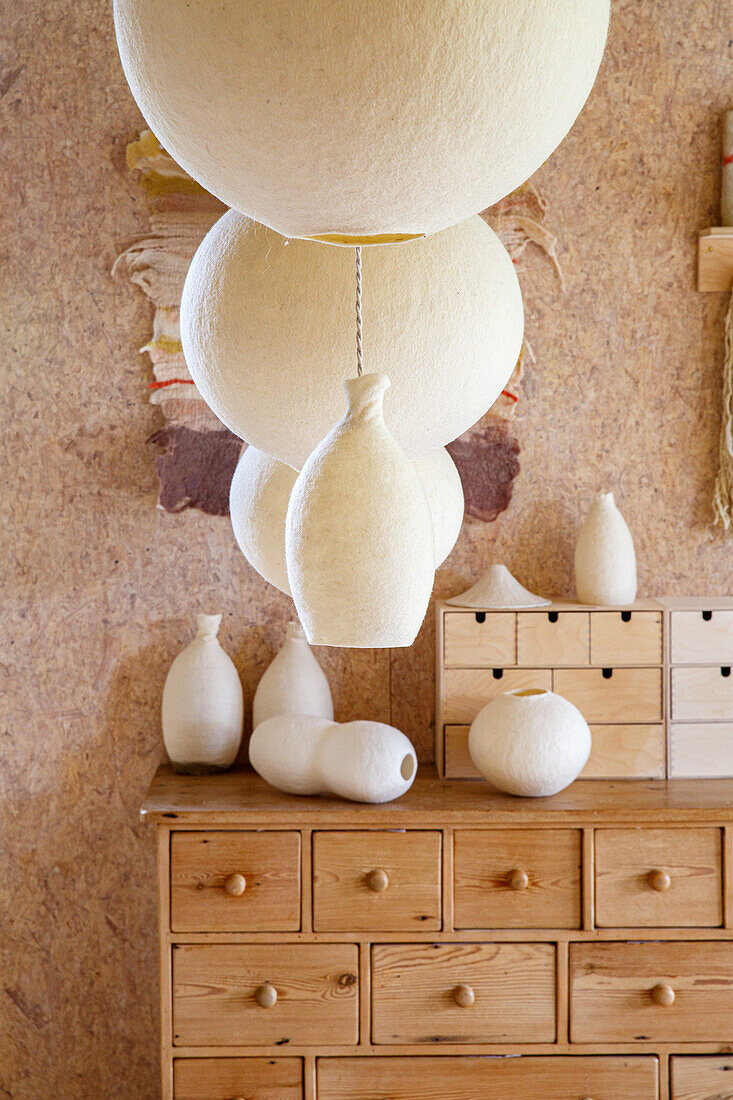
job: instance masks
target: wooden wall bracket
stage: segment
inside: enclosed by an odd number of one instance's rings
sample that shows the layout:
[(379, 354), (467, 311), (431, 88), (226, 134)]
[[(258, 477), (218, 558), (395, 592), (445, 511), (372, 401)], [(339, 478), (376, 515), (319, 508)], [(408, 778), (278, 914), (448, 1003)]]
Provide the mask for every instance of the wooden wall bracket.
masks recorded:
[(731, 291), (733, 287), (733, 226), (720, 226), (702, 230), (698, 239), (698, 266), (697, 289), (702, 292)]

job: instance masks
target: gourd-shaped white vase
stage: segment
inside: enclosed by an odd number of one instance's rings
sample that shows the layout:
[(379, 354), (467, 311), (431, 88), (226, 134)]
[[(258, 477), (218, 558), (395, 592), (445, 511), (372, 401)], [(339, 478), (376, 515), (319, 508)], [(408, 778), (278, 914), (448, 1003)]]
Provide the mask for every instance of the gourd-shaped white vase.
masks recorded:
[(288, 622), (285, 643), (261, 678), (255, 692), (253, 704), (253, 728), (273, 716), (283, 714), (309, 715), (333, 720), (333, 703), (328, 681), (309, 646), (302, 628), (298, 622)]
[(249, 744), (250, 760), (255, 770), (270, 784), (289, 793), (301, 795), (335, 794), (354, 801), (377, 803), (390, 801), (404, 794), (412, 784), (417, 771), (417, 760), (414, 748), (407, 737), (395, 728), (379, 722), (359, 721), (341, 724), (310, 716), (281, 715), (266, 720), (255, 729)]
[(603, 492), (597, 494), (580, 531), (575, 550), (575, 571), (576, 593), (579, 601), (584, 604), (610, 606), (631, 604), (635, 599), (637, 590), (636, 560), (633, 540), (626, 522), (615, 504), (613, 493)]
[(198, 629), (195, 638), (175, 659), (167, 675), (162, 698), (162, 720), (164, 744), (174, 770), (187, 774), (200, 775), (225, 770), (234, 763), (241, 743), (243, 728), (243, 695), (241, 683), (235, 665), (219, 644), (217, 637), (222, 615), (198, 615)]
[(505, 693), (493, 700), (482, 709), (472, 723), (469, 734), (469, 752), (475, 765), (487, 781), (502, 791), (515, 795), (533, 797), (546, 796), (559, 792), (576, 779), (588, 761), (591, 745), (591, 734), (587, 723), (580, 711), (565, 698), (550, 691), (529, 689)]
[(383, 400), (389, 381), (385, 375), (369, 374), (344, 382), (349, 404), (347, 415), (322, 441), (301, 470), (290, 497), (286, 521), (286, 559), (289, 582), (298, 614), (310, 643), (342, 647), (375, 648), (411, 646), (427, 611), (434, 575), (433, 529), (429, 508), (416, 471), (386, 427), (383, 416)]

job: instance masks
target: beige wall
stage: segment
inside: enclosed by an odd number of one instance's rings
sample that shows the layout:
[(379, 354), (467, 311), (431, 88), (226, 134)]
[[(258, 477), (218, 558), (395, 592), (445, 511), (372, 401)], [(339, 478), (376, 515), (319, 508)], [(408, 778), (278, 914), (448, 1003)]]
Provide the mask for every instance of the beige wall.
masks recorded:
[[(167, 665), (188, 637), (197, 610), (224, 611), (223, 640), (242, 671), (248, 696), (283, 634), (290, 603), (252, 575), (234, 545), (227, 522), (191, 512), (172, 517), (155, 509), (156, 483), (145, 439), (158, 424), (147, 399), (148, 365), (137, 352), (149, 332), (149, 306), (127, 282), (108, 276), (118, 246), (145, 228), (145, 200), (124, 166), (124, 147), (142, 125), (117, 62), (109, 0), (26, 0), (1, 4), (0, 159), (5, 174), (0, 216), (1, 358), (7, 407), (3, 430), (0, 820), (4, 859), (0, 883), (0, 1095), (16, 1098), (154, 1098), (158, 1086), (153, 838), (136, 811), (161, 754), (158, 703)], [(707, 527), (718, 431), (723, 297), (693, 291), (694, 232), (717, 219), (717, 116), (733, 99), (730, 8), (724, 0), (616, 0), (609, 48), (596, 89), (577, 127), (537, 177), (563, 248), (567, 295), (542, 256), (530, 256), (520, 274), (537, 365), (529, 368), (518, 421), (523, 467), (509, 510), (491, 527), (471, 521), (438, 579), (439, 594), (458, 591), (493, 559), (506, 561), (525, 583), (549, 592), (570, 592), (572, 544), (579, 517), (597, 488), (612, 487), (636, 537), (643, 593), (731, 591), (731, 546)], [(341, 717), (372, 716), (400, 724), (428, 756), (432, 734), (432, 626), (428, 624), (412, 651), (323, 655)]]

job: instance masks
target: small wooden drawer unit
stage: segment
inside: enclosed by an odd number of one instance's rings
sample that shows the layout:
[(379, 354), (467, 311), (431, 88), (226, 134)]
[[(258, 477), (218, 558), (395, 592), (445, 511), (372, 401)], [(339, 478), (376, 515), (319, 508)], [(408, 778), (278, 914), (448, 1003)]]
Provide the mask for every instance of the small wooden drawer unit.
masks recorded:
[(287, 796), (242, 770), (194, 780), (160, 768), (143, 811), (157, 825), (158, 839), (163, 1100), (648, 1100), (716, 1100), (733, 1092), (733, 998), (733, 779), (580, 782), (550, 799), (518, 799), (492, 791), (484, 784), (440, 779), (434, 769), (424, 764), (411, 790), (399, 801), (379, 806)]

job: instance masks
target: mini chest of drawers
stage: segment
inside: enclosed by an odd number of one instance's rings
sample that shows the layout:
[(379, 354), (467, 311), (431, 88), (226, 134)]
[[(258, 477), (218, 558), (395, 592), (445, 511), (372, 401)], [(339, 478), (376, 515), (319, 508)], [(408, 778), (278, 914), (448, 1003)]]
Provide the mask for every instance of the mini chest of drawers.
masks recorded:
[(412, 790), (397, 803), (376, 807), (286, 796), (245, 772), (194, 780), (160, 769), (143, 810), (158, 829), (163, 1100), (572, 1100), (713, 1100), (733, 1096), (733, 781), (581, 782), (554, 798), (533, 801), (510, 798), (476, 784), (441, 781), (424, 766)]

